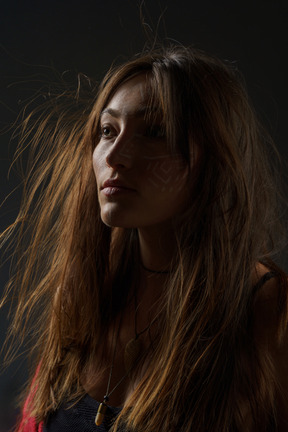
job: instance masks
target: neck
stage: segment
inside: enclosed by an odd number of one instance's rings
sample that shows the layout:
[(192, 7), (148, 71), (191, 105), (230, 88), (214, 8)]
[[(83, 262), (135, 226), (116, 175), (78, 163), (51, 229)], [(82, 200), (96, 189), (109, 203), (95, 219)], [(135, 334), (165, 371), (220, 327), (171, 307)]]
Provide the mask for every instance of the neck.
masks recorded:
[(144, 268), (151, 270), (155, 272), (162, 272), (169, 271), (171, 262), (175, 248), (175, 237), (171, 227), (166, 227), (166, 229), (162, 225), (160, 230), (159, 227), (151, 227), (138, 230), (140, 253), (141, 260)]
[[(140, 256), (142, 266), (140, 276), (140, 282), (137, 301), (139, 306), (138, 320), (139, 324), (139, 329), (144, 328), (156, 317), (161, 313), (166, 292), (170, 277), (171, 264), (176, 248), (176, 241), (172, 229), (164, 229), (162, 225), (160, 228), (138, 229)], [(150, 270), (149, 272), (145, 268)]]

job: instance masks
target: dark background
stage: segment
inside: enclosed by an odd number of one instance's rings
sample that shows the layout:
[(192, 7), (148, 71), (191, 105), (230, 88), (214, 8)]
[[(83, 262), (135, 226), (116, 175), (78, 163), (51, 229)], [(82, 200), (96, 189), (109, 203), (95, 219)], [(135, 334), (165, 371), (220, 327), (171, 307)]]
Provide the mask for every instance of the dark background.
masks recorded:
[[(25, 102), (44, 81), (51, 79), (51, 71), (68, 72), (75, 75), (80, 72), (99, 80), (113, 61), (124, 59), (142, 50), (145, 40), (138, 1), (128, 0), (30, 1), (1, 0), (0, 25), (1, 86), (0, 105), (1, 110), (0, 125), (2, 132), (0, 139), (0, 202), (8, 195), (19, 182), (13, 173), (7, 178), (16, 141), (9, 142), (13, 130), (8, 130)], [(242, 0), (205, 0), (199, 1), (189, 0), (147, 0), (143, 9), (145, 19), (154, 30), (159, 22), (158, 35), (162, 39), (166, 37), (186, 45), (193, 45), (236, 63), (244, 75), (250, 95), (264, 123), (274, 139), (283, 158), (288, 156), (287, 137), (288, 108), (287, 103), (288, 5), (287, 0), (252, 0), (248, 1)], [(20, 358), (0, 376), (0, 432), (7, 431), (14, 422), (16, 396), (26, 378), (26, 362)], [(0, 229), (12, 222), (16, 214), (20, 199), (19, 192), (15, 192), (0, 208)], [(2, 344), (7, 328), (7, 307), (0, 313), (0, 343)], [(0, 274), (0, 290), (3, 290), (9, 269), (6, 263)]]

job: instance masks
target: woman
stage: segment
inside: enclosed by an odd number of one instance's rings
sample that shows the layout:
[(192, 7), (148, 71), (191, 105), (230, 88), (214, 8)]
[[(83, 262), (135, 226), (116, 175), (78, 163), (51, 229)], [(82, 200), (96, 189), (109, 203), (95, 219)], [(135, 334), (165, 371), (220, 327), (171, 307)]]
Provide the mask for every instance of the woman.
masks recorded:
[(146, 53), (111, 70), (100, 85), (95, 102), (87, 119), (87, 110), (77, 114), (77, 122), (64, 120), (66, 115), (56, 110), (56, 123), (49, 128), (52, 113), (41, 119), (32, 143), (42, 142), (43, 161), (38, 171), (34, 172), (35, 148), (31, 166), (32, 185), (20, 216), (24, 225), (36, 194), (40, 196), (28, 235), (32, 240), (25, 253), (25, 267), (15, 327), (32, 316), (34, 306), (41, 304), (42, 313), (36, 325), (38, 345), (38, 366), (29, 390), (19, 431), (156, 431), (288, 431), (287, 277), (272, 259), (275, 251), (274, 238), (278, 231), (276, 197), (266, 150), (268, 143), (250, 105), (244, 88), (235, 70), (221, 61), (194, 49), (171, 47)]

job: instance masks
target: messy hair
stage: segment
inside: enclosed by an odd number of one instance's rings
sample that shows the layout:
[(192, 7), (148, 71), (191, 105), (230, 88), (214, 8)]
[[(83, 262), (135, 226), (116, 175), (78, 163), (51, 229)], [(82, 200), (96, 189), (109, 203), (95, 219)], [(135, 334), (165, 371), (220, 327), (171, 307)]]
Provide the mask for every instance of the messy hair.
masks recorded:
[[(236, 68), (196, 49), (172, 46), (144, 53), (110, 70), (98, 88), (89, 107), (79, 115), (55, 110), (42, 116), (33, 131), (28, 133), (29, 119), (23, 124), (22, 145), (31, 139), (33, 161), (24, 199), (16, 226), (20, 225), (18, 246), (26, 245), (20, 261), (23, 268), (15, 280), (19, 301), (12, 327), (15, 334), (27, 325), (40, 304), (41, 314), (34, 329), (38, 358), (38, 373), (32, 384), (37, 390), (31, 400), (31, 413), (40, 422), (64, 402), (71, 401), (84, 394), (80, 378), (89, 361), (102, 346), (107, 329), (128, 299), (127, 284), (121, 284), (121, 280), (135, 281), (139, 255), (136, 230), (109, 227), (102, 222), (97, 197), (97, 187), (92, 167), (92, 153), (99, 140), (99, 124), (101, 112), (121, 85), (137, 75), (145, 75), (150, 91), (147, 116), (161, 113), (167, 142), (171, 152), (179, 153), (190, 170), (191, 193), (187, 208), (175, 226), (176, 248), (158, 322), (159, 332), (147, 369), (132, 394), (125, 402), (122, 410), (111, 430), (152, 431), (249, 431), (246, 421), (247, 403), (252, 417), (251, 431), (273, 428), (275, 382), (272, 368), (265, 355), (260, 356), (253, 338), (253, 305), (255, 293), (251, 275), (259, 261), (279, 275), (279, 295), (284, 306), (287, 302), (285, 273), (274, 263), (281, 227), (277, 203), (278, 193), (270, 161), (275, 149), (254, 113), (242, 79)], [(287, 319), (285, 306), (280, 309), (279, 330)], [(198, 153), (197, 163), (191, 164), (196, 149)]]

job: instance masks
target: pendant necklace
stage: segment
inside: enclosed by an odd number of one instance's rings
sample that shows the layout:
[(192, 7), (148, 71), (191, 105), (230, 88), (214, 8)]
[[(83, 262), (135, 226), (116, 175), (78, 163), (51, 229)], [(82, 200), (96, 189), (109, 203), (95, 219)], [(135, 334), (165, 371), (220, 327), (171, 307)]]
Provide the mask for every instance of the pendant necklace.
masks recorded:
[(113, 342), (114, 346), (113, 351), (112, 360), (110, 368), (106, 392), (102, 403), (100, 403), (96, 414), (95, 421), (96, 426), (100, 426), (104, 420), (106, 412), (108, 407), (107, 403), (112, 393), (118, 388), (125, 378), (129, 375), (136, 363), (139, 359), (141, 351), (141, 340), (138, 338), (143, 334), (149, 329), (156, 319), (156, 316), (154, 319), (145, 329), (138, 333), (137, 330), (137, 314), (139, 306), (140, 305), (136, 306), (137, 300), (135, 295), (135, 306), (134, 323), (134, 327), (135, 335), (133, 339), (129, 340), (125, 347), (124, 354), (124, 361), (125, 369), (126, 373), (122, 377), (116, 384), (113, 389), (109, 391), (115, 359), (117, 345), (117, 341), (119, 337), (122, 320), (120, 320), (117, 332), (115, 335), (115, 325), (113, 332)]
[(125, 374), (121, 379), (111, 391), (109, 393), (110, 384), (113, 370), (115, 357), (116, 353), (117, 340), (120, 332), (121, 322), (123, 320), (120, 320), (116, 337), (115, 336), (115, 326), (114, 324), (113, 337), (113, 342), (114, 346), (111, 365), (108, 380), (107, 386), (106, 393), (103, 399), (103, 402), (99, 404), (99, 405), (95, 419), (95, 423), (97, 427), (101, 425), (103, 421), (108, 407), (106, 403), (107, 402), (109, 401), (109, 398), (113, 391), (119, 386), (126, 376)]
[(151, 326), (153, 324), (154, 320), (145, 327), (142, 331), (138, 333), (137, 328), (137, 317), (138, 309), (140, 305), (138, 304), (137, 306), (137, 298), (135, 294), (135, 300), (134, 298), (135, 304), (134, 323), (134, 327), (135, 337), (128, 341), (128, 342), (125, 347), (124, 356), (124, 363), (127, 374), (129, 374), (133, 367), (133, 366), (136, 362), (137, 361), (141, 351), (141, 344), (142, 346), (141, 339), (138, 337), (140, 336), (146, 332)]

